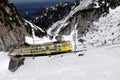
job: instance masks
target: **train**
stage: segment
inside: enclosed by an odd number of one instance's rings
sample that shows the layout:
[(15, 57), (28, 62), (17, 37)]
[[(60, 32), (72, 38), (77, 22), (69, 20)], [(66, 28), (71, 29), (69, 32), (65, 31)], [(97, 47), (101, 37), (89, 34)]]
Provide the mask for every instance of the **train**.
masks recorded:
[(28, 47), (26, 47), (15, 49), (12, 55), (13, 56), (28, 56), (43, 55), (48, 55), (60, 53), (63, 53), (72, 51), (72, 45), (71, 41), (63, 41), (59, 42), (52, 42), (46, 43), (39, 45), (31, 45)]

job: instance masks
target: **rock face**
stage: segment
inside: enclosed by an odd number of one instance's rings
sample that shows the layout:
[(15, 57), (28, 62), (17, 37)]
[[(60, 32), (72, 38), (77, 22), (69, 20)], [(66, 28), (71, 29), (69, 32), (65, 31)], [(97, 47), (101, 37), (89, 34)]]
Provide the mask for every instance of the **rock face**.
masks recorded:
[[(27, 35), (31, 36), (29, 35), (32, 35), (32, 26), (31, 26), (26, 22), (25, 21), (19, 14), (18, 12), (12, 3), (11, 3), (7, 0), (0, 0), (0, 50), (8, 51), (12, 49), (10, 48), (16, 48), (17, 46), (24, 45), (25, 41), (25, 36)], [(37, 35), (39, 32), (39, 35), (44, 35), (40, 30), (36, 30)]]
[(61, 2), (59, 3), (54, 6), (47, 8), (46, 8), (39, 12), (35, 15), (30, 18), (29, 21), (35, 24), (40, 27), (44, 30), (47, 30), (52, 24), (53, 23), (63, 18), (71, 11), (73, 4), (71, 3), (65, 2)]
[(27, 34), (26, 31), (24, 21), (22, 19), (19, 15), (16, 9), (13, 5), (13, 4), (9, 2), (6, 0), (1, 0), (0, 3), (0, 50), (8, 51), (11, 46), (13, 45), (24, 44), (25, 38), (23, 37)]

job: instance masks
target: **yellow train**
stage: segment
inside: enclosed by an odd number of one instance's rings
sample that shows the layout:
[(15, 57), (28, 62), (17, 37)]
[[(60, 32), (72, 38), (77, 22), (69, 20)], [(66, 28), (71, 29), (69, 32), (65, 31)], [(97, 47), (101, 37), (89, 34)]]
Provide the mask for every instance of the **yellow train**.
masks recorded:
[(70, 41), (63, 41), (61, 42), (55, 42), (47, 43), (40, 45), (36, 45), (28, 47), (21, 48), (17, 49), (15, 49), (13, 54), (11, 55), (16, 56), (25, 56), (40, 55), (46, 55), (59, 53), (72, 51), (72, 45)]

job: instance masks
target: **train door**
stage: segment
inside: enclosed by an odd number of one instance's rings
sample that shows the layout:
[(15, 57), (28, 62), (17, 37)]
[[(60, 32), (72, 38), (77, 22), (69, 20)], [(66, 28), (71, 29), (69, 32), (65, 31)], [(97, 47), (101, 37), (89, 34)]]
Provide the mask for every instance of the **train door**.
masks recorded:
[(61, 44), (56, 44), (56, 52), (61, 52)]
[(51, 54), (50, 50), (50, 46), (48, 45), (46, 45), (46, 54)]
[(53, 44), (49, 46), (50, 52), (52, 53), (56, 52), (55, 44), (54, 46)]
[(40, 54), (45, 54), (46, 52), (46, 47), (45, 46), (41, 46), (40, 52), (42, 53)]

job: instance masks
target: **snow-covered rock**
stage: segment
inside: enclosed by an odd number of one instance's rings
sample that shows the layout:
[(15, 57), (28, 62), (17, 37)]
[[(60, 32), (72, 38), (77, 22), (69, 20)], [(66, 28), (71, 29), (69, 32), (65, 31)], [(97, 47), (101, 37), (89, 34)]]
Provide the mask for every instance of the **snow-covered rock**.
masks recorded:
[[(84, 39), (86, 42), (90, 42), (94, 44), (96, 45), (94, 46), (99, 46), (111, 44), (115, 43), (119, 43), (120, 41), (120, 16), (119, 18), (120, 11), (120, 7), (115, 8), (117, 9), (110, 9), (110, 11), (108, 15), (100, 18), (99, 20), (94, 22), (92, 26), (91, 24), (91, 27), (88, 31), (84, 36), (80, 37), (80, 39)], [(84, 43), (87, 44), (89, 43)]]

